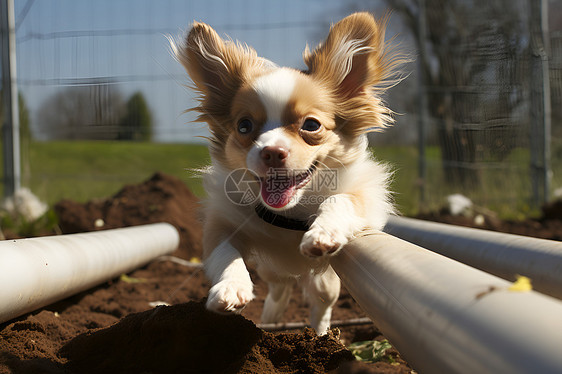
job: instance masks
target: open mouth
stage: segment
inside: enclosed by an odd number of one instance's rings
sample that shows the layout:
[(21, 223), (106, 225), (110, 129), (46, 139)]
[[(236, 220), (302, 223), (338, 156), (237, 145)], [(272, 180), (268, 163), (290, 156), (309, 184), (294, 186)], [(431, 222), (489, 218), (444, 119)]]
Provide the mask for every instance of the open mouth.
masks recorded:
[(297, 191), (305, 186), (311, 181), (313, 173), (317, 170), (317, 161), (314, 161), (308, 169), (302, 172), (295, 173), (295, 171), (287, 169), (270, 169), (265, 178), (261, 178), (261, 196), (264, 203), (271, 208), (279, 209), (285, 207), (295, 195)]

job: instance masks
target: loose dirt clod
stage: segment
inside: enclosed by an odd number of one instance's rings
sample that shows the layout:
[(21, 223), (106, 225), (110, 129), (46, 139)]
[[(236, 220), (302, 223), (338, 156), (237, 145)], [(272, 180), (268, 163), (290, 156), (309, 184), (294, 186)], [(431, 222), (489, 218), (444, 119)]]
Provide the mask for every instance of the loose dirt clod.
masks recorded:
[(75, 373), (132, 372), (166, 373), (170, 372), (201, 373), (207, 372), (218, 373), (322, 373), (337, 368), (341, 362), (353, 360), (353, 356), (339, 341), (333, 332), (320, 338), (310, 329), (300, 333), (271, 334), (258, 329), (252, 322), (239, 315), (220, 315), (207, 311), (202, 303), (190, 302), (169, 307), (163, 306), (143, 312), (129, 315), (113, 326), (76, 337), (62, 348), (61, 354), (69, 360), (65, 367)]

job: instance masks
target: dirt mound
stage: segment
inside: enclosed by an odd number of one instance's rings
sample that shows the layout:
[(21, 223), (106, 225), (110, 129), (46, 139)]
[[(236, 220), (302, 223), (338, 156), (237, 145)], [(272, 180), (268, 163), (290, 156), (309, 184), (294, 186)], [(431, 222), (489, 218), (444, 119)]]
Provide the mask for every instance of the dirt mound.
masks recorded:
[(175, 255), (186, 259), (201, 255), (201, 245), (202, 227), (198, 215), (200, 208), (199, 201), (180, 179), (163, 173), (157, 173), (143, 183), (136, 185), (127, 185), (116, 194), (108, 199), (88, 202), (83, 204), (68, 200), (64, 200), (56, 204), (54, 208), (59, 220), (59, 225), (63, 233), (68, 234), (73, 233), (86, 232), (159, 222), (167, 222), (175, 226), (180, 234), (180, 246)]
[[(34, 313), (0, 325), (0, 373), (55, 373), (108, 372), (142, 372), (135, 370), (135, 361), (142, 361), (147, 367), (160, 369), (183, 365), (180, 373), (195, 365), (203, 372), (224, 372), (203, 369), (207, 363), (203, 360), (187, 363), (191, 345), (207, 346), (206, 357), (213, 356), (210, 362), (229, 362), (233, 349), (243, 345), (237, 336), (241, 334), (249, 335), (256, 329), (253, 324), (239, 316), (223, 316), (207, 313), (201, 306), (209, 286), (200, 268), (183, 266), (169, 261), (158, 261), (134, 272), (128, 278), (118, 279), (45, 308)], [(259, 340), (246, 351), (245, 361), (239, 369), (241, 373), (290, 372), (320, 372), (348, 356), (336, 340), (325, 341), (317, 339), (311, 330), (296, 334), (264, 332), (260, 329)], [(359, 368), (361, 373), (409, 373), (410, 369), (393, 349), (391, 353), (401, 365), (392, 365), (387, 362), (364, 364), (354, 361), (345, 364), (346, 368), (342, 373), (352, 373)], [(373, 325), (342, 328), (342, 337), (345, 342), (383, 338)], [(345, 291), (334, 310), (334, 319), (347, 319), (364, 315)], [(305, 320), (308, 310), (301, 294), (296, 292), (283, 321)], [(256, 287), (257, 298), (244, 311), (244, 317), (258, 322), (266, 292), (266, 286), (259, 280)], [(167, 308), (149, 306), (153, 301), (162, 301), (175, 305)], [(114, 370), (101, 370), (114, 364), (120, 366)], [(162, 355), (150, 353), (161, 349), (165, 351)], [(236, 326), (225, 326), (225, 322), (231, 322)], [(189, 300), (199, 300), (196, 304)], [(157, 310), (157, 315), (151, 316)]]
[(302, 372), (321, 373), (337, 368), (340, 362), (353, 360), (351, 353), (331, 334), (319, 338), (310, 329), (298, 334), (272, 334), (264, 332), (242, 316), (232, 315), (219, 315), (207, 311), (202, 303), (192, 302), (168, 307), (162, 306), (140, 313), (129, 315), (111, 327), (76, 337), (62, 348), (62, 355), (69, 359), (65, 367), (77, 373), (124, 372), (140, 372), (163, 373), (173, 372), (196, 373), (208, 372), (223, 373), (276, 373), (280, 371), (290, 373)]

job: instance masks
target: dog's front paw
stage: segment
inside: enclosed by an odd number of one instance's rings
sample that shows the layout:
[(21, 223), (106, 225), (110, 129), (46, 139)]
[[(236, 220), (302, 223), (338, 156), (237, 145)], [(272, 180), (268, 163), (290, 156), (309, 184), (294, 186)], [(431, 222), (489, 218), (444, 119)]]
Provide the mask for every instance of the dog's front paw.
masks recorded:
[(340, 230), (336, 229), (328, 231), (318, 226), (313, 225), (304, 235), (300, 245), (300, 253), (309, 257), (317, 257), (333, 255), (348, 243), (348, 238), (340, 232)]
[(211, 311), (219, 313), (227, 313), (231, 312), (238, 313), (254, 298), (253, 290), (253, 286), (251, 282), (235, 280), (224, 280), (214, 285), (210, 290), (206, 304), (206, 308)]

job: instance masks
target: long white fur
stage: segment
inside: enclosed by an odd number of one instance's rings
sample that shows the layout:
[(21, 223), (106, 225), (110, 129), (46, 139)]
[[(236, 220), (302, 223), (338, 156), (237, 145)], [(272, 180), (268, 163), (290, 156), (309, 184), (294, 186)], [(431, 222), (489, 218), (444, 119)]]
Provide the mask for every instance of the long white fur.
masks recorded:
[[(227, 203), (223, 188), (224, 182), (229, 172), (217, 166), (207, 178), (216, 181), (206, 187), (214, 206), (220, 207), (223, 217), (227, 218), (247, 236), (252, 239), (252, 248), (256, 249), (256, 255), (250, 255), (251, 260), (257, 264), (259, 276), (268, 283), (269, 293), (266, 299), (261, 319), (265, 323), (279, 322), (289, 301), (292, 284), (286, 280), (296, 276), (305, 292), (311, 308), (310, 322), (319, 334), (325, 333), (329, 327), (332, 306), (339, 294), (340, 284), (329, 264), (329, 255), (313, 258), (307, 255), (313, 245), (337, 246), (336, 253), (361, 230), (367, 227), (378, 230), (382, 229), (392, 208), (387, 187), (389, 175), (385, 166), (373, 161), (365, 149), (364, 156), (345, 168), (338, 169), (338, 187), (332, 196), (326, 195), (326, 199), (317, 210), (318, 215), (310, 230), (304, 234), (294, 231), (287, 231), (264, 223), (253, 212), (252, 208), (236, 206)], [(219, 312), (226, 310), (237, 312), (243, 308), (242, 301), (251, 301), (251, 282), (239, 252), (227, 243), (223, 243), (215, 250), (207, 261), (207, 273), (213, 281), (207, 306), (211, 310)], [(354, 209), (349, 197), (348, 193), (357, 190), (363, 191), (365, 214), (362, 218)], [(327, 269), (324, 273), (309, 270), (319, 268)], [(240, 224), (248, 217), (253, 217), (245, 224)], [(238, 294), (247, 295), (244, 299)]]
[(241, 254), (230, 244), (228, 239), (219, 244), (205, 262), (205, 272), (209, 277), (213, 285), (210, 290), (206, 305), (208, 309), (217, 311), (236, 312), (244, 308), (245, 305), (254, 298), (253, 291), (253, 285)]
[(289, 69), (280, 68), (255, 80), (252, 85), (259, 97), (266, 110), (267, 117), (267, 121), (261, 129), (261, 133), (248, 153), (246, 158), (247, 166), (250, 169), (261, 175), (266, 171), (261, 164), (260, 155), (260, 151), (267, 146), (279, 146), (290, 150), (290, 141), (282, 129), (282, 114), (288, 103), (294, 90), (296, 83), (296, 72)]
[(372, 50), (371, 47), (361, 45), (364, 44), (364, 40), (358, 40), (352, 39), (338, 45), (337, 50), (332, 57), (333, 59), (333, 66), (339, 68), (339, 72), (335, 74), (337, 78), (336, 84), (340, 84), (350, 72), (352, 68), (352, 63), (353, 57), (360, 54), (367, 53)]
[[(238, 312), (253, 298), (251, 280), (242, 258), (250, 259), (257, 264), (259, 276), (268, 283), (269, 294), (266, 298), (261, 320), (270, 323), (279, 321), (289, 301), (292, 284), (286, 280), (295, 277), (299, 279), (311, 307), (310, 324), (320, 334), (325, 333), (329, 327), (332, 306), (339, 294), (340, 282), (329, 265), (329, 254), (313, 258), (308, 256), (311, 246), (336, 246), (336, 253), (363, 228), (382, 229), (392, 208), (387, 187), (389, 174), (385, 166), (373, 161), (367, 150), (367, 142), (359, 140), (354, 149), (362, 155), (352, 164), (338, 169), (338, 185), (336, 191), (326, 192), (325, 201), (316, 210), (318, 216), (307, 233), (280, 229), (265, 223), (256, 216), (251, 207), (242, 207), (230, 204), (224, 194), (223, 185), (230, 172), (216, 163), (206, 178), (206, 188), (213, 206), (220, 210), (222, 217), (226, 218), (246, 236), (252, 239), (251, 248), (242, 248), (244, 256), (226, 241), (217, 247), (206, 261), (206, 271), (213, 283), (206, 306), (211, 310), (219, 312), (229, 311)], [(356, 212), (348, 194), (354, 191), (363, 191), (363, 203), (366, 208), (363, 217)], [(309, 269), (327, 269), (323, 274)], [(249, 252), (253, 247), (256, 251), (254, 255)], [(240, 224), (249, 218), (246, 224)]]
[(336, 251), (340, 249), (358, 232), (367, 226), (367, 221), (357, 213), (349, 196), (345, 194), (337, 194), (326, 200), (320, 205), (318, 212), (318, 216), (312, 224), (310, 228), (304, 235), (300, 246), (300, 250), (303, 255), (312, 256), (311, 249), (324, 244), (334, 248)]
[[(262, 322), (278, 322), (290, 299), (291, 279), (299, 279), (311, 306), (310, 322), (319, 334), (325, 333), (329, 327), (332, 306), (339, 296), (340, 280), (329, 265), (329, 257), (338, 251), (361, 230), (367, 228), (382, 229), (392, 208), (389, 198), (388, 185), (389, 173), (385, 167), (372, 160), (363, 139), (358, 139), (357, 144), (348, 150), (359, 156), (351, 163), (338, 169), (338, 188), (334, 191), (323, 191), (327, 200), (316, 206), (288, 205), (288, 213), (306, 216), (317, 215), (309, 230), (305, 233), (277, 228), (262, 221), (254, 214), (252, 206), (241, 206), (230, 203), (224, 194), (224, 183), (230, 171), (214, 161), (206, 177), (205, 186), (210, 198), (208, 209), (230, 223), (245, 239), (243, 248), (235, 248), (227, 239), (216, 247), (205, 261), (205, 270), (212, 283), (206, 308), (219, 312), (239, 312), (253, 297), (253, 286), (244, 260), (253, 261), (257, 266), (258, 274), (269, 284), (269, 293), (266, 299), (262, 316)], [(256, 79), (252, 84), (266, 110), (267, 120), (246, 158), (247, 168), (259, 170), (260, 166), (259, 151), (268, 145), (278, 145), (290, 148), (292, 140), (282, 127), (282, 115), (293, 93), (299, 72), (280, 67)], [(363, 41), (347, 39), (339, 44), (331, 57), (337, 80), (341, 83), (352, 69), (352, 59), (354, 55), (370, 52), (370, 47), (363, 46)], [(199, 49), (207, 61), (216, 61), (221, 57), (212, 55), (206, 45), (199, 44)], [(351, 196), (360, 192), (363, 214), (357, 212)], [(319, 256), (311, 252), (313, 248), (331, 248)], [(297, 198), (307, 194), (306, 189), (300, 189)], [(183, 52), (173, 45), (176, 55), (181, 56)]]
[(252, 85), (266, 109), (268, 124), (280, 124), (282, 114), (294, 90), (296, 83), (296, 71), (284, 68), (280, 68), (266, 75), (262, 76), (255, 80)]

